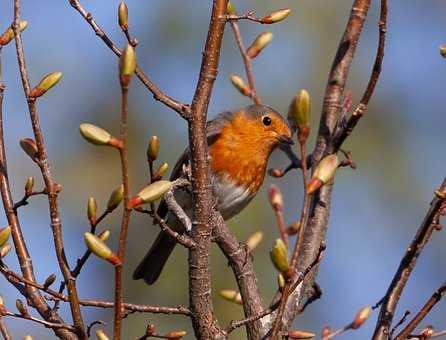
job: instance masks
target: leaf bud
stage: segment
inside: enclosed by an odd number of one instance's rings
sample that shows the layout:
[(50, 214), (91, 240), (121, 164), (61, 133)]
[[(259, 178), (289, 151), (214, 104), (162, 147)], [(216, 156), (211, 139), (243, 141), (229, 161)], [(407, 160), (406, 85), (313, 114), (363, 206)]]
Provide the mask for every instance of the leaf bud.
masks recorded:
[(102, 231), (98, 236), (99, 239), (104, 242), (108, 240), (111, 234), (110, 230), (106, 229), (107, 230)]
[(155, 173), (153, 177), (153, 180), (159, 180), (167, 173), (168, 169), (168, 163), (164, 162), (164, 164), (163, 162)]
[(59, 82), (62, 77), (62, 73), (60, 72), (53, 72), (48, 74), (40, 81), (40, 82), (37, 86), (32, 89), (29, 94), (29, 97), (33, 98), (37, 98), (40, 97), (53, 87)]
[(295, 340), (300, 339), (311, 339), (315, 338), (316, 334), (311, 332), (300, 330), (292, 330), (288, 332), (288, 338), (291, 339)]
[(298, 132), (298, 139), (300, 143), (304, 142), (308, 138), (310, 131), (310, 125), (311, 105), (310, 96), (308, 92), (303, 89), (294, 97), (289, 107), (288, 115), (288, 119), (290, 122), (293, 129), (297, 128)]
[(233, 74), (231, 75), (230, 76), (230, 80), (234, 87), (243, 95), (248, 97), (251, 96), (251, 91), (249, 87), (248, 87), (240, 76)]
[(110, 212), (117, 208), (123, 199), (124, 197), (124, 187), (125, 186), (121, 185), (113, 191), (110, 196), (107, 205), (107, 210)]
[(283, 9), (271, 12), (270, 14), (260, 19), (263, 24), (271, 24), (279, 22), (285, 19), (290, 15), (291, 11), (291, 9), (287, 8)]
[(283, 211), (284, 207), (283, 196), (280, 190), (276, 185), (272, 184), (268, 190), (268, 193), (269, 201), (272, 207), (275, 211)]
[(28, 178), (25, 184), (25, 193), (26, 195), (30, 195), (33, 191), (34, 183), (34, 177), (28, 177)]
[(227, 6), (226, 13), (229, 15), (235, 15), (237, 14), (237, 10), (236, 7), (232, 1), (228, 1)]
[(224, 299), (230, 302), (232, 302), (238, 304), (243, 304), (242, 301), (241, 294), (238, 292), (234, 290), (228, 289), (222, 289), (224, 290), (220, 290), (219, 295)]
[(84, 239), (87, 246), (89, 250), (97, 256), (101, 258), (106, 260), (112, 264), (116, 266), (121, 264), (121, 262), (117, 255), (113, 253), (111, 249), (102, 241), (95, 235), (91, 233), (87, 232), (84, 235)]
[(338, 158), (336, 154), (331, 154), (322, 159), (317, 165), (314, 171), (313, 175), (311, 179), (307, 185), (307, 194), (311, 194), (317, 190), (322, 186), (334, 178), (339, 162)]
[(121, 1), (118, 8), (118, 22), (121, 29), (125, 31), (128, 30), (128, 8), (124, 1)]
[(367, 307), (362, 308), (356, 315), (353, 321), (350, 326), (351, 329), (357, 329), (361, 327), (371, 315), (372, 310), (370, 306), (365, 306)]
[(10, 236), (11, 232), (11, 228), (12, 227), (8, 226), (1, 229), (0, 230), (0, 247), (4, 245), (8, 240)]
[(142, 204), (148, 203), (152, 203), (156, 201), (162, 197), (172, 186), (172, 182), (167, 180), (161, 180), (152, 183), (140, 191), (135, 197), (130, 200), (128, 208), (131, 209)]
[(186, 331), (172, 331), (166, 334), (165, 333), (165, 338), (169, 340), (178, 340), (183, 338), (187, 333)]
[(19, 313), (24, 317), (29, 318), (30, 316), (28, 311), (26, 307), (23, 303), (22, 300), (18, 299), (16, 301), (16, 307)]
[(136, 70), (136, 54), (134, 49), (129, 43), (122, 52), (120, 59), (119, 65), (120, 77), (121, 86), (125, 87), (128, 86)]
[(87, 208), (87, 216), (89, 220), (91, 225), (94, 225), (96, 221), (97, 217), (97, 202), (95, 198), (91, 197), (88, 199)]
[[(14, 31), (11, 24), (11, 26), (0, 36), (0, 46), (2, 46), (6, 45), (13, 40), (15, 36)], [(28, 22), (26, 21), (19, 21), (19, 23), (18, 27), (20, 32), (22, 32), (27, 28), (28, 24)]]
[(23, 151), (34, 161), (36, 161), (38, 157), (38, 149), (36, 144), (34, 140), (30, 138), (20, 139), (20, 145)]
[(152, 162), (156, 160), (158, 156), (160, 146), (160, 142), (158, 137), (156, 136), (152, 136), (149, 141), (149, 142), (147, 150), (147, 157), (148, 161)]
[(7, 243), (1, 247), (0, 250), (0, 258), (4, 258), (10, 251), (12, 248), (12, 246), (8, 243)]
[(246, 245), (250, 251), (252, 251), (260, 244), (263, 239), (263, 233), (262, 231), (258, 231), (250, 235), (246, 241)]
[(249, 57), (253, 59), (254, 58), (271, 42), (273, 38), (273, 34), (270, 32), (263, 32), (258, 36), (247, 50), (246, 52)]
[(288, 274), (286, 274), (289, 270), (289, 268), (288, 251), (286, 246), (282, 239), (278, 239), (277, 238), (275, 244), (270, 252), (270, 257), (273, 263), (277, 270), (283, 274), (285, 279)]
[(113, 138), (111, 134), (105, 130), (99, 127), (92, 124), (86, 123), (82, 123), (79, 128), (81, 134), (84, 138), (85, 139), (91, 143), (97, 145), (111, 145), (109, 144), (112, 139)]
[(54, 273), (52, 274), (46, 278), (46, 279), (43, 284), (43, 287), (46, 289), (50, 287), (55, 281), (56, 280), (56, 276)]
[(98, 329), (97, 331), (96, 329), (96, 336), (98, 340), (109, 340), (108, 336), (105, 333), (102, 329)]

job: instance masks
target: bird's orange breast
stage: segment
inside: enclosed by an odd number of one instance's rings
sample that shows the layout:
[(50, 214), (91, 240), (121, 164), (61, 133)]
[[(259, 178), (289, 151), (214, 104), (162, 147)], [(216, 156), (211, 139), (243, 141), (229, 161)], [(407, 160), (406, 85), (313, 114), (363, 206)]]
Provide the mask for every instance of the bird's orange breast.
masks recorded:
[(224, 125), (218, 138), (210, 147), (209, 151), (211, 158), (210, 166), (212, 171), (219, 177), (231, 181), (234, 185), (246, 187), (253, 193), (257, 192), (263, 182), (269, 155), (271, 151), (269, 146), (262, 142), (262, 137), (256, 129), (256, 125), (241, 113), (236, 115), (233, 119)]

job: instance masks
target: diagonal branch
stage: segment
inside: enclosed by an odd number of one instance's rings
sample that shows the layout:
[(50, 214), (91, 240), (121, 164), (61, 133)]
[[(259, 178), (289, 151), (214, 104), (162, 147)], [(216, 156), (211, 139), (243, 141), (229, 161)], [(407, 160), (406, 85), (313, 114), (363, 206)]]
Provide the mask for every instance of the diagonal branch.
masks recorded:
[(53, 179), (48, 159), (43, 135), (41, 130), (39, 116), (35, 99), (29, 96), (31, 89), (28, 73), (26, 68), (25, 59), (19, 27), (21, 0), (14, 0), (14, 27), (17, 56), (22, 83), (25, 95), (28, 102), (28, 107), (35, 139), (38, 151), (37, 162), (40, 168), (45, 185), (48, 198), (51, 224), (58, 263), (67, 286), (70, 299), (71, 314), (79, 337), (85, 339), (86, 335), (77, 295), (76, 283), (71, 274), (64, 251), (62, 232), (62, 226), (57, 199), (58, 193), (58, 185)]
[(438, 191), (444, 196), (438, 195), (434, 198), (426, 215), (423, 221), (400, 263), (398, 268), (383, 300), (375, 331), (373, 337), (374, 340), (381, 340), (388, 339), (388, 336), (396, 308), (403, 290), (415, 266), (419, 256), (429, 240), (436, 226), (436, 219), (441, 208), (446, 199), (446, 179), (445, 177)]
[[(145, 73), (141, 68), (137, 67), (136, 71), (136, 75), (151, 93), (152, 93), (155, 100), (159, 101), (168, 107), (179, 113), (183, 118), (188, 119), (190, 114), (190, 107), (170, 97), (157, 87)], [(113, 53), (119, 57), (121, 55), (121, 51), (96, 22), (91, 13), (87, 12), (82, 6), (79, 0), (68, 0), (70, 4), (85, 20), (92, 28), (97, 36), (111, 49)]]

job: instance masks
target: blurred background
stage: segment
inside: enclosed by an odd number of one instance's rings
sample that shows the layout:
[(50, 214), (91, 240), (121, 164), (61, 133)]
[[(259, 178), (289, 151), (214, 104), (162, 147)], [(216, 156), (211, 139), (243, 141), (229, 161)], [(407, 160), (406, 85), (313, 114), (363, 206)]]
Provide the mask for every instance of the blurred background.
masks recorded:
[[(324, 326), (340, 327), (350, 322), (359, 308), (376, 303), (383, 296), (405, 250), (423, 217), (434, 191), (445, 175), (446, 162), (444, 147), (446, 61), (439, 56), (438, 46), (446, 41), (446, 3), (440, 0), (418, 1), (395, 0), (390, 2), (386, 54), (381, 78), (366, 114), (345, 146), (359, 166), (356, 171), (344, 167), (337, 175), (325, 257), (317, 280), (324, 295), (294, 322), (296, 327), (317, 332)], [(38, 102), (42, 122), (55, 179), (64, 186), (60, 198), (66, 252), (72, 266), (84, 250), (83, 233), (87, 231), (86, 204), (88, 197), (95, 196), (102, 211), (111, 191), (121, 183), (117, 152), (85, 143), (78, 133), (79, 123), (90, 122), (117, 133), (120, 100), (116, 58), (67, 1), (24, 1), (22, 15), (30, 23), (23, 36), (31, 80), (34, 85), (48, 72), (62, 71), (64, 76), (61, 82)], [(236, 0), (240, 13), (252, 9), (260, 16), (278, 8), (291, 7), (292, 15), (281, 24), (263, 26), (249, 22), (239, 24), (247, 45), (261, 32), (271, 29), (275, 39), (254, 62), (257, 90), (266, 103), (285, 113), (293, 95), (301, 88), (309, 89), (313, 100), (313, 132), (317, 129), (328, 72), (353, 1), (298, 0)], [(190, 102), (197, 79), (212, 1), (156, 0), (146, 1), (128, 0), (131, 34), (139, 40), (138, 51), (139, 64), (160, 88), (181, 101)], [(139, 81), (134, 80), (130, 94), (130, 167), (132, 192), (137, 192), (147, 180), (146, 145), (150, 136), (155, 134), (161, 137), (161, 160), (173, 165), (187, 143), (186, 124), (177, 114), (157, 103)], [(188, 303), (187, 290), (186, 251), (179, 246), (158, 282), (152, 287), (131, 280), (132, 271), (158, 232), (143, 215), (132, 214), (125, 271), (125, 300), (134, 303), (174, 306)], [(265, 233), (265, 240), (256, 251), (254, 264), (265, 301), (270, 301), (276, 289), (276, 273), (269, 260), (269, 250), (278, 233), (266, 196), (266, 189), (271, 182), (281, 187), (286, 198), (286, 221), (296, 220), (301, 205), (302, 189), (299, 173), (293, 172), (283, 179), (268, 179), (255, 200), (244, 212), (230, 221), (230, 226), (241, 240), (259, 229)], [(14, 47), (12, 43), (2, 50), (3, 78), (7, 87), (4, 106), (9, 171), (15, 200), (21, 199), (27, 176), (36, 176), (36, 188), (41, 188), (42, 182), (36, 167), (19, 148), (19, 139), (33, 136), (19, 79)], [(420, 259), (400, 302), (396, 320), (408, 309), (414, 313), (445, 279), (446, 253), (444, 232), (436, 232)], [(29, 206), (20, 210), (19, 215), (33, 260), (37, 278), (41, 283), (51, 272), (61, 277), (55, 258), (45, 198), (33, 198)], [(228, 26), (223, 45), (220, 68), (209, 110), (210, 118), (220, 111), (248, 104), (248, 100), (237, 93), (228, 81), (229, 74), (235, 72), (244, 76), (242, 62)], [(368, 81), (377, 45), (378, 2), (374, 0), (358, 49), (348, 84), (356, 105)], [(81, 298), (113, 299), (113, 268), (103, 261), (92, 257), (77, 281)], [(222, 300), (217, 294), (220, 289), (237, 287), (225, 260), (214, 245), (212, 261), (216, 313), (222, 325), (242, 317), (242, 308)], [(187, 317), (144, 314), (133, 314), (124, 321), (124, 339), (133, 339), (142, 335), (148, 323), (155, 323), (160, 334), (175, 329), (187, 329), (189, 340), (194, 336)], [(117, 24), (116, 12), (119, 1), (89, 0), (83, 4), (114, 41), (122, 47), (125, 42)], [(15, 339), (31, 333), (37, 340), (54, 338), (50, 331), (28, 322), (6, 319)], [(109, 322), (105, 329), (111, 335), (112, 311), (83, 307), (87, 324), (99, 319)], [(432, 324), (437, 329), (445, 328), (446, 303), (441, 301), (422, 325)], [(342, 339), (366, 339), (371, 337), (376, 318), (377, 311), (362, 329), (343, 335)], [(12, 1), (1, 1), (0, 6), (1, 31), (5, 30), (13, 19)], [(100, 225), (112, 229), (111, 245), (116, 246), (121, 209)], [(18, 294), (2, 277), (0, 291), (12, 311)], [(280, 167), (288, 163), (278, 151), (271, 159), (270, 166)], [(7, 256), (7, 263), (17, 270), (15, 253)], [(245, 339), (244, 330), (233, 334), (233, 339)], [(64, 305), (63, 314), (70, 321), (68, 310)], [(0, 224), (6, 225), (5, 217), (1, 213)]]

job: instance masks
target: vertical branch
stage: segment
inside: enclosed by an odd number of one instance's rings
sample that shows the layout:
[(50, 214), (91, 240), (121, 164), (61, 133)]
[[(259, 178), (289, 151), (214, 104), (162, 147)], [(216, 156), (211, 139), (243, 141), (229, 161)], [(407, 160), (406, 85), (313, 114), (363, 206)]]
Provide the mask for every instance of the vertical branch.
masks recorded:
[[(354, 0), (346, 28), (340, 43), (330, 71), (323, 103), (322, 113), (316, 145), (312, 157), (312, 164), (317, 164), (325, 153), (330, 151), (332, 137), (339, 118), (342, 96), (356, 49), (370, 5), (371, 0)], [(304, 236), (297, 264), (297, 272), (302, 272), (317, 255), (321, 244), (325, 238), (328, 224), (332, 189), (332, 184), (326, 184), (310, 199), (305, 212), (308, 219), (308, 224), (305, 228)], [(291, 295), (283, 317), (283, 325), (289, 325), (299, 311), (300, 302), (311, 287), (317, 271), (312, 271), (305, 280), (302, 287), (295, 290)]]
[(403, 258), (383, 300), (378, 320), (373, 337), (374, 340), (381, 340), (388, 339), (388, 336), (396, 308), (403, 290), (416, 264), (418, 258), (421, 252), (429, 240), (435, 228), (435, 221), (442, 206), (446, 199), (446, 177), (438, 190), (444, 197), (438, 196), (434, 198), (428, 211), (414, 238), (408, 248)]
[(71, 274), (64, 251), (62, 232), (62, 227), (57, 199), (58, 193), (58, 185), (53, 179), (49, 164), (43, 135), (41, 129), (35, 98), (31, 98), (29, 95), (31, 88), (26, 67), (21, 35), (19, 30), (20, 10), (20, 0), (14, 0), (14, 22), (13, 27), (15, 35), (16, 48), (17, 56), (22, 83), (25, 95), (28, 102), (28, 107), (33, 130), (38, 150), (38, 164), (40, 168), (48, 196), (51, 225), (58, 263), (67, 286), (68, 294), (70, 298), (70, 304), (71, 312), (75, 326), (79, 336), (83, 339), (87, 338), (80, 308), (75, 281)]
[[(8, 222), (11, 228), (12, 239), (22, 274), (28, 281), (35, 282), (34, 270), (31, 259), (23, 235), (21, 226), (18, 218), (13, 209), (14, 204), (11, 193), (8, 175), (6, 153), (4, 141), (3, 120), (3, 100), (5, 87), (0, 77), (0, 191), (4, 209)], [(42, 317), (51, 322), (59, 323), (63, 323), (63, 321), (56, 312), (51, 310), (43, 297), (35, 287), (28, 285), (24, 285), (25, 292), (30, 302)], [(55, 329), (55, 334), (62, 339), (77, 339), (76, 335), (69, 331), (64, 329)]]
[(128, 140), (128, 92), (129, 80), (126, 82), (123, 81), (124, 76), (121, 75), (121, 115), (120, 140), (123, 146), (119, 148), (121, 164), (122, 180), (124, 191), (123, 214), (120, 232), (118, 254), (121, 263), (115, 267), (115, 298), (114, 321), (114, 340), (121, 340), (121, 331), (122, 321), (124, 314), (123, 302), (122, 271), (125, 254), (128, 228), (130, 220), (131, 210), (128, 206), (129, 198), (129, 187), (128, 164), (128, 152), (127, 148)]
[(210, 246), (212, 228), (212, 221), (213, 199), (209, 178), (206, 124), (207, 110), (218, 68), (221, 46), (225, 24), (225, 15), (228, 0), (213, 0), (212, 12), (206, 42), (203, 54), (199, 78), (191, 107), (191, 116), (189, 124), (189, 143), (191, 158), (193, 201), (194, 199), (194, 227), (192, 231), (192, 236), (197, 246), (189, 251), (189, 279), (190, 285), (189, 292), (190, 304), (193, 316), (192, 318), (195, 334), (199, 339), (215, 339), (220, 332), (214, 316), (211, 294)]

